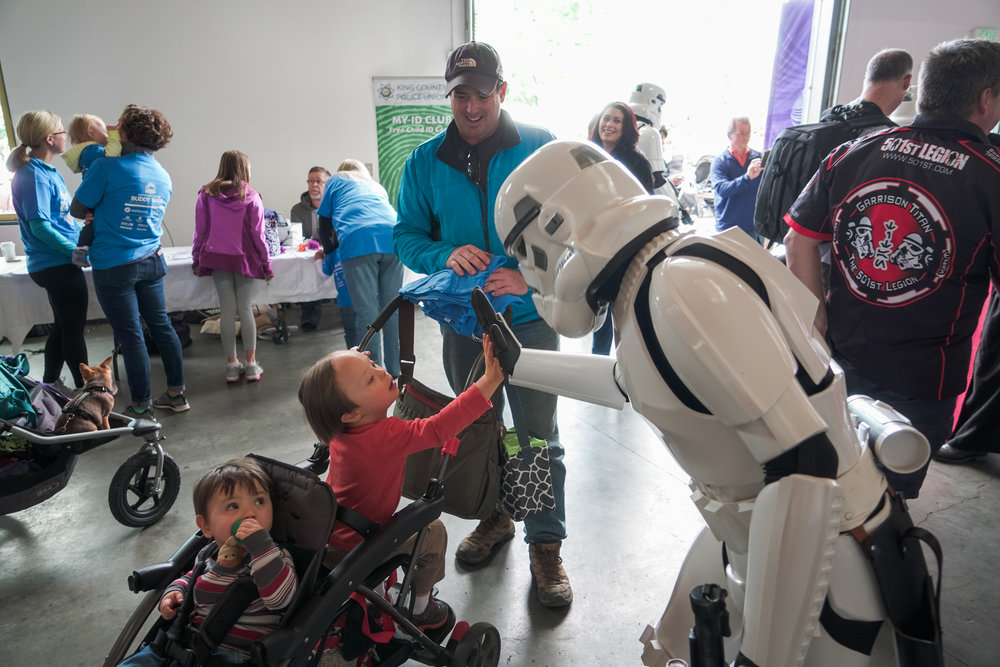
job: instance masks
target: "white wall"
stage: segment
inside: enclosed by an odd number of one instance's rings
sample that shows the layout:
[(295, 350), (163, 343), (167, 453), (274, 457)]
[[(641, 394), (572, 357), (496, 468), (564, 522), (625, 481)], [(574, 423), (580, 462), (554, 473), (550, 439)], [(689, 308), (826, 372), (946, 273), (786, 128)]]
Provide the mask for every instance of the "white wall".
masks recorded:
[[(156, 155), (172, 177), (174, 187), (165, 222), (173, 241), (165, 236), (165, 245), (188, 245), (192, 237), (194, 201), (199, 187), (215, 176), (221, 151), (236, 148), (251, 156), (253, 185), (261, 192), (265, 206), (288, 213), (305, 188), (307, 168), (317, 163), (333, 170), (345, 157), (375, 164), (377, 153), (371, 80), (373, 76), (441, 76), (449, 49), (464, 41), (464, 13), (462, 0), (281, 0), (0, 0), (0, 58), (14, 124), (24, 111), (43, 107), (60, 115), (67, 124), (75, 113), (96, 113), (112, 123), (126, 104), (136, 103), (161, 109), (174, 128), (174, 140)], [(57, 161), (72, 193), (81, 180)], [(0, 241), (17, 237), (16, 227), (0, 226)]]
[[(67, 124), (74, 113), (91, 112), (113, 121), (124, 105), (133, 102), (162, 109), (175, 129), (175, 140), (157, 155), (174, 180), (174, 195), (167, 212), (167, 227), (176, 246), (190, 243), (195, 193), (214, 176), (221, 151), (236, 147), (250, 155), (253, 165), (253, 183), (262, 193), (266, 206), (288, 212), (304, 188), (305, 171), (314, 163), (333, 168), (346, 157), (376, 162), (374, 111), (370, 83), (374, 75), (440, 75), (449, 49), (464, 41), (464, 0), (376, 0), (368, 3), (339, 0), (112, 0), (0, 0), (0, 57), (14, 121), (26, 110), (45, 107), (61, 115)], [(1000, 3), (996, 0), (958, 0), (945, 5), (938, 0), (851, 0), (837, 102), (848, 102), (858, 94), (868, 58), (877, 50), (889, 46), (909, 49), (918, 63), (938, 41), (963, 36), (976, 26), (1000, 27)], [(16, 227), (0, 226), (0, 240), (16, 240)], [(80, 178), (61, 168), (72, 191)]]
[(973, 28), (986, 27), (1000, 28), (1000, 2), (996, 0), (882, 0), (851, 0), (843, 51), (843, 61), (836, 103), (844, 103), (855, 99), (860, 92), (867, 62), (874, 53), (884, 48), (902, 48), (910, 52), (914, 59), (914, 84), (920, 64), (928, 52), (941, 41), (966, 37)]

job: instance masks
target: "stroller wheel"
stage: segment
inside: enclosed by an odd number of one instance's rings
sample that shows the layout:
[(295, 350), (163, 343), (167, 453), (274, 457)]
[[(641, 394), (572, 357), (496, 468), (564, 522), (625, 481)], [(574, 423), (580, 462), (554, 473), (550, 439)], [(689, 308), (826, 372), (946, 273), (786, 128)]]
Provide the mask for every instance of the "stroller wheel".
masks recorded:
[(448, 666), (453, 667), (496, 667), (499, 663), (501, 647), (500, 635), (496, 628), (488, 623), (479, 622), (469, 627), (455, 648)]
[(134, 455), (119, 467), (112, 480), (109, 489), (108, 501), (112, 515), (122, 524), (129, 527), (144, 527), (157, 522), (169, 511), (177, 497), (180, 486), (180, 470), (171, 455), (164, 453), (162, 487), (157, 494), (155, 476), (157, 457), (155, 452), (143, 451)]

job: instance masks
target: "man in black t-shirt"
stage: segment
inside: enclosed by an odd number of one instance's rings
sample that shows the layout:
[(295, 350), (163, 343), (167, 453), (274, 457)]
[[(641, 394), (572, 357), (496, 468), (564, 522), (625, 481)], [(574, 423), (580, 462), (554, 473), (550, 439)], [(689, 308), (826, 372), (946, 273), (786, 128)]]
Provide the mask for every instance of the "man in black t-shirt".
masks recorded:
[[(971, 350), (971, 339), (991, 278), (996, 282), (1000, 271), (1000, 152), (989, 144), (986, 134), (1000, 119), (1000, 44), (981, 40), (957, 40), (936, 46), (922, 66), (917, 118), (912, 125), (879, 132), (837, 149), (823, 164), (785, 218), (791, 229), (785, 239), (789, 267), (821, 300), (815, 321), (847, 375), (849, 393), (864, 393), (892, 404), (928, 437), (934, 453), (950, 435), (956, 398), (965, 388)], [(917, 497), (927, 467), (906, 476), (887, 471), (889, 482), (908, 497)], [(828, 295), (823, 290), (818, 246), (825, 241), (833, 242), (833, 258)]]

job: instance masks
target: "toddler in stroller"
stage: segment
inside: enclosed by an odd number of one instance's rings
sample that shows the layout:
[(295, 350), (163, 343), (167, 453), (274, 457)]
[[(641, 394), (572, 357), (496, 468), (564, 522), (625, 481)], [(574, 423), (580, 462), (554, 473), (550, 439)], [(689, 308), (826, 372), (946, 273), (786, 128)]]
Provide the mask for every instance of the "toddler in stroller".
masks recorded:
[[(243, 457), (216, 467), (200, 479), (194, 490), (196, 521), (203, 535), (214, 540), (199, 551), (192, 569), (168, 586), (158, 605), (161, 617), (167, 622), (179, 617), (178, 625), (190, 623), (193, 628), (190, 642), (169, 641), (170, 633), (159, 633), (157, 639), (121, 664), (133, 667), (154, 667), (175, 659), (183, 665), (191, 654), (227, 664), (240, 664), (249, 658), (249, 649), (254, 640), (276, 627), (282, 613), (292, 600), (298, 583), (292, 558), (289, 551), (276, 547), (269, 533), (274, 521), (270, 479), (256, 459)], [(207, 641), (219, 633), (211, 626), (220, 613), (225, 613), (227, 600), (244, 599), (243, 609), (219, 641)]]
[[(411, 659), (432, 665), (495, 667), (499, 660), (499, 634), (486, 623), (456, 625), (446, 648), (439, 644), (448, 630), (424, 633), (414, 626), (405, 608), (409, 575), (405, 576), (395, 606), (374, 590), (398, 567), (409, 568), (413, 554), (389, 558), (400, 543), (423, 532), (423, 528), (440, 516), (443, 499), (434, 479), (429, 486), (428, 495), (401, 510), (383, 524), (377, 524), (344, 507), (338, 507), (331, 488), (318, 477), (327, 467), (329, 453), (326, 445), (317, 445), (313, 457), (295, 466), (251, 454), (270, 478), (273, 515), (270, 537), (292, 556), (299, 585), (276, 629), (252, 641), (244, 665), (312, 666), (330, 663), (330, 654), (337, 654), (338, 665), (370, 664), (386, 667)], [(142, 646), (158, 641), (175, 644), (174, 656), (165, 664), (190, 666), (220, 664), (214, 652), (247, 605), (247, 599), (215, 604), (214, 613), (196, 628), (183, 623), (184, 609), (173, 622), (159, 617), (144, 634)], [(129, 580), (131, 591), (147, 593), (104, 660), (105, 667), (117, 666), (126, 655), (170, 583), (191, 568), (198, 554), (212, 540), (198, 531), (167, 562), (134, 571)], [(365, 537), (332, 571), (322, 566), (335, 520), (346, 522)], [(364, 626), (382, 642), (376, 645), (353, 626)], [(372, 631), (378, 615), (382, 634)], [(339, 645), (335, 651), (324, 651), (325, 647)], [(348, 622), (348, 617), (363, 619), (357, 623)], [(340, 660), (351, 655), (351, 663)]]

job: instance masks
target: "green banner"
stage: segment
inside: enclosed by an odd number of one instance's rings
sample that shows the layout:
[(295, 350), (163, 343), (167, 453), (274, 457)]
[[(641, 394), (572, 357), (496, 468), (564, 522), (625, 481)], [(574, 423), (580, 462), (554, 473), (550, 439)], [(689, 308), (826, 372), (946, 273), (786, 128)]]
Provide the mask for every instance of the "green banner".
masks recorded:
[(376, 114), (378, 157), (378, 175), (380, 183), (385, 187), (391, 202), (395, 205), (404, 166), (407, 158), (416, 146), (446, 129), (451, 120), (451, 110), (444, 94), (445, 83), (443, 78), (400, 77), (396, 78), (374, 78), (373, 83)]

